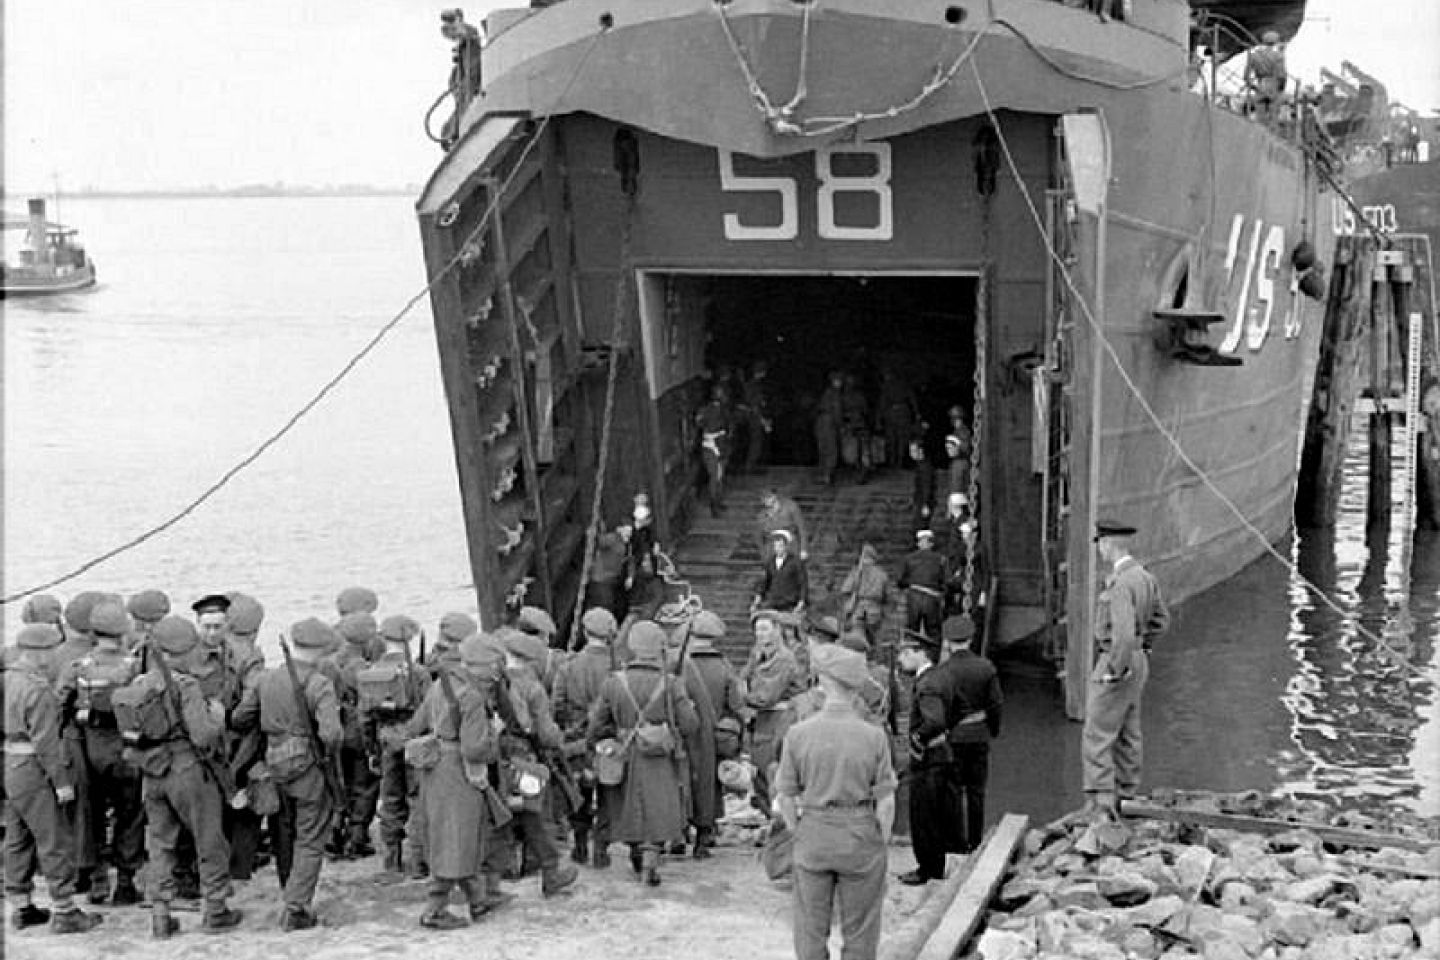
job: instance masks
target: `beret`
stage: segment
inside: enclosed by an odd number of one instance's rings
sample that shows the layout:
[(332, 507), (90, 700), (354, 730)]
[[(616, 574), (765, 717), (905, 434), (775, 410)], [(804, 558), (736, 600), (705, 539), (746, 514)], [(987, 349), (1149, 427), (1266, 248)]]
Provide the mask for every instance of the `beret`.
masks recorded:
[(223, 594), (207, 594), (192, 603), (191, 608), (194, 613), (199, 614), (213, 610), (227, 612), (232, 604), (229, 597)]
[(668, 636), (660, 625), (650, 620), (640, 620), (631, 627), (627, 642), (635, 659), (659, 660)]
[(547, 645), (542, 637), (511, 628), (503, 628), (495, 633), (495, 637), (510, 654), (532, 662), (542, 659), (546, 655)]
[(443, 615), (439, 623), (438, 633), (442, 639), (455, 642), (460, 642), (477, 633), (479, 629), (477, 622), (470, 616), (462, 612), (452, 611)]
[(469, 668), (480, 674), (494, 674), (499, 670), (505, 659), (505, 650), (491, 636), (476, 632), (465, 638), (459, 645), (459, 655), (462, 662)]
[(1137, 527), (1112, 519), (1103, 519), (1096, 522), (1095, 540), (1110, 536), (1129, 536), (1137, 533)]
[(56, 625), (49, 623), (32, 623), (22, 627), (17, 636), (16, 643), (19, 648), (41, 650), (57, 648), (62, 641), (61, 633)]
[(198, 644), (198, 634), (194, 626), (190, 621), (177, 616), (167, 615), (155, 624), (151, 634), (151, 642), (164, 652), (173, 655), (186, 654)]
[(228, 612), (228, 623), (232, 634), (247, 636), (257, 634), (265, 616), (263, 605), (253, 598), (245, 595), (240, 595), (234, 601)]
[(170, 612), (171, 606), (168, 596), (159, 590), (147, 589), (133, 595), (127, 605), (128, 611), (135, 620), (150, 623), (156, 622)]
[(718, 639), (725, 637), (726, 629), (724, 622), (720, 616), (711, 610), (701, 610), (694, 617), (691, 623), (691, 632), (694, 637), (706, 639)]
[(819, 675), (826, 676), (848, 688), (854, 689), (863, 685), (869, 678), (868, 666), (862, 654), (837, 644), (826, 644), (812, 648), (810, 656), (811, 665)]
[(378, 635), (378, 627), (374, 617), (371, 613), (357, 611), (342, 616), (334, 628), (343, 640), (352, 644), (367, 645), (373, 641)]
[(607, 640), (613, 637), (618, 629), (614, 615), (608, 610), (602, 607), (592, 607), (583, 614), (581, 621), (582, 630), (589, 637)]
[(338, 644), (338, 637), (333, 628), (316, 618), (312, 617), (292, 624), (290, 631), (290, 639), (295, 647), (306, 649), (327, 649)]
[(559, 631), (552, 617), (541, 608), (533, 606), (523, 606), (519, 611), (515, 626), (520, 630), (530, 634), (542, 634), (550, 636)]
[(337, 595), (336, 602), (337, 613), (341, 616), (355, 612), (375, 613), (379, 605), (378, 597), (374, 591), (365, 587), (353, 586), (343, 590)]
[(870, 647), (869, 641), (863, 632), (855, 630), (848, 630), (839, 637), (838, 644), (843, 648), (857, 652), (863, 655), (868, 654)]
[(29, 624), (39, 623), (50, 624), (59, 624), (62, 618), (62, 608), (58, 599), (50, 594), (37, 594), (28, 598), (23, 606), (21, 616), (22, 622)]
[(71, 599), (64, 607), (63, 616), (65, 622), (71, 629), (82, 632), (88, 632), (90, 628), (89, 618), (91, 610), (96, 603), (103, 599), (103, 594), (95, 591), (84, 591)]
[(121, 637), (128, 632), (131, 626), (128, 615), (120, 602), (108, 598), (96, 603), (89, 613), (90, 632), (111, 637)]
[(941, 633), (942, 639), (947, 642), (969, 640), (975, 636), (975, 628), (972, 619), (968, 616), (962, 614), (948, 617), (942, 622)]
[(386, 640), (397, 641), (407, 641), (418, 635), (421, 629), (418, 623), (409, 616), (401, 615), (392, 615), (381, 622), (379, 630), (382, 638)]

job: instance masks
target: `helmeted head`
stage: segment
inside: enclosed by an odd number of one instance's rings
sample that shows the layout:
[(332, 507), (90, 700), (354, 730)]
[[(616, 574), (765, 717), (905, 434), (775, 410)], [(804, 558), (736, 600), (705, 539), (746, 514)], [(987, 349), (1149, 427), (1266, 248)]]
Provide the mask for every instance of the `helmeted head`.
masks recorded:
[(825, 644), (812, 648), (810, 656), (812, 669), (822, 681), (828, 681), (848, 692), (857, 690), (869, 680), (868, 668), (864, 655), (838, 644)]
[(635, 661), (650, 662), (659, 662), (662, 658), (667, 636), (663, 628), (652, 620), (640, 620), (633, 625), (628, 636), (628, 645)]
[(117, 599), (103, 599), (90, 610), (90, 631), (98, 641), (104, 641), (119, 644), (131, 627), (130, 619), (124, 607)]
[(521, 607), (516, 617), (515, 627), (522, 632), (543, 637), (546, 643), (558, 632), (558, 628), (550, 614), (541, 608), (529, 605)]
[(531, 665), (538, 664), (545, 658), (548, 648), (544, 638), (513, 628), (506, 627), (495, 632), (495, 639), (502, 644), (507, 653), (517, 661)]
[(130, 616), (139, 624), (150, 625), (155, 623), (171, 612), (171, 605), (168, 595), (157, 589), (145, 589), (133, 595), (126, 606)]
[(357, 611), (342, 616), (336, 623), (334, 628), (344, 642), (363, 651), (372, 649), (378, 637), (378, 625), (372, 613)]
[(352, 586), (344, 589), (338, 594), (335, 601), (337, 613), (341, 617), (354, 612), (364, 612), (373, 614), (378, 610), (379, 604), (377, 593), (369, 588), (360, 586)]
[(404, 615), (392, 615), (381, 622), (379, 629), (380, 637), (388, 644), (407, 644), (421, 632), (420, 625), (411, 617)]
[(241, 594), (234, 599), (227, 615), (229, 632), (232, 636), (250, 640), (256, 637), (264, 620), (265, 613), (263, 605), (256, 599), (247, 595)]
[(27, 598), (21, 612), (21, 619), (24, 624), (50, 624), (58, 626), (62, 622), (63, 614), (63, 609), (59, 599), (50, 594), (41, 593), (33, 595)]
[(167, 615), (155, 624), (151, 632), (150, 642), (157, 649), (171, 659), (183, 657), (191, 653), (198, 647), (200, 640), (196, 627), (189, 621), (179, 616)]
[(700, 610), (692, 619), (690, 625), (690, 633), (693, 649), (695, 640), (706, 646), (713, 646), (714, 641), (723, 639), (726, 633), (726, 627), (722, 618), (712, 610)]
[(482, 680), (491, 680), (497, 676), (506, 662), (506, 651), (492, 635), (477, 632), (466, 637), (458, 646), (459, 657), (466, 670), (472, 677)]
[(581, 621), (582, 631), (588, 642), (609, 643), (614, 637), (619, 629), (614, 616), (610, 611), (602, 607), (592, 607), (583, 614)]
[(294, 654), (299, 659), (314, 661), (339, 646), (342, 640), (332, 627), (317, 618), (312, 617), (292, 624), (290, 631), (290, 639)]
[(443, 615), (439, 623), (438, 633), (443, 642), (454, 643), (462, 643), (479, 632), (479, 626), (475, 619), (463, 612), (457, 611), (451, 611)]
[(93, 607), (105, 597), (102, 593), (95, 591), (84, 591), (72, 598), (65, 606), (63, 612), (64, 625), (71, 630), (82, 634), (90, 632), (90, 614)]

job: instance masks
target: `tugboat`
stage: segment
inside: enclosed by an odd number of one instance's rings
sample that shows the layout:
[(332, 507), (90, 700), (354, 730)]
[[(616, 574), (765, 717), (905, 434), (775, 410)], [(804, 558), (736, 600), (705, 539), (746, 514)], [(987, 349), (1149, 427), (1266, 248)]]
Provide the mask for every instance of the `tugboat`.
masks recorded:
[(28, 201), (28, 218), (8, 217), (2, 222), (5, 234), (4, 259), (0, 264), (0, 298), (70, 293), (92, 286), (96, 281), (96, 266), (77, 239), (78, 230), (47, 220), (45, 199), (33, 198)]
[[(1233, 575), (1291, 529), (1298, 456), (1319, 342), (1323, 277), (1334, 243), (1323, 159), (1294, 115), (1265, 115), (1205, 88), (1196, 47), (1234, 61), (1270, 32), (1287, 41), (1303, 20), (1304, 1), (1135, 0), (568, 0), (538, 9), (493, 11), (486, 22), (487, 45), (446, 23), (457, 44), (451, 87), (458, 109), (440, 139), (447, 152), (417, 202), (480, 613), (493, 626), (516, 585), (535, 580), (560, 620), (569, 620), (598, 525), (619, 516), (633, 491), (648, 490), (661, 539), (680, 535), (693, 513), (701, 453), (694, 416), (719, 368), (766, 363), (780, 400), (811, 408), (830, 371), (857, 362), (958, 403), (974, 425), (976, 509), (1000, 615), (1064, 661), (1071, 714), (1082, 705), (1093, 597), (1101, 577), (1091, 540), (1096, 517), (1117, 517), (1139, 528), (1137, 550), (1177, 602)], [(467, 85), (478, 60), (484, 84)]]

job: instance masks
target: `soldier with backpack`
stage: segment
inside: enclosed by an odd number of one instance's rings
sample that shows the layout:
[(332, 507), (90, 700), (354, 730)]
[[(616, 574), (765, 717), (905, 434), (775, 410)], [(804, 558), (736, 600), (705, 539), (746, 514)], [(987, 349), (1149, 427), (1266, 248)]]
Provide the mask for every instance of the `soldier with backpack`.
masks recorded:
[[(391, 616), (381, 624), (380, 633), (386, 652), (373, 664), (356, 673), (357, 704), (367, 752), (381, 779), (379, 810), (381, 838), (385, 848), (384, 870), (398, 874), (404, 870), (403, 848), (407, 835), (407, 822), (418, 803), (419, 779), (405, 761), (406, 726), (427, 694), (429, 674), (415, 663), (408, 643), (421, 632), (418, 623), (406, 616)], [(424, 859), (424, 838), (411, 833), (411, 871), (418, 875)]]
[(80, 733), (90, 789), (88, 806), (77, 813), (89, 819), (89, 828), (97, 839), (113, 837), (109, 847), (110, 860), (116, 868), (116, 884), (111, 894), (107, 864), (102, 862), (92, 870), (88, 900), (93, 904), (134, 905), (141, 899), (133, 879), (145, 861), (144, 838), (145, 825), (140, 772), (122, 758), (123, 747), (112, 702), (113, 691), (128, 684), (138, 675), (138, 658), (129, 654), (122, 645), (131, 623), (121, 603), (108, 599), (96, 604), (90, 612), (90, 631), (96, 642), (89, 654), (65, 666), (60, 679), (61, 696)]
[[(102, 921), (102, 917), (82, 912), (74, 901), (77, 873), (73, 830), (66, 809), (76, 802), (75, 780), (60, 740), (60, 703), (52, 688), (56, 651), (62, 642), (58, 628), (45, 622), (25, 626), (17, 637), (15, 658), (5, 666), (4, 713), (6, 805), (4, 843), (5, 888), (7, 897), (18, 905), (11, 918), (17, 929), (49, 923), (53, 933), (83, 933)], [(54, 912), (36, 906), (31, 898), (37, 866), (48, 883)]]
[(182, 828), (192, 833), (198, 855), (199, 879), (205, 902), (202, 926), (206, 932), (221, 932), (241, 922), (241, 912), (230, 908), (229, 848), (222, 829), (223, 800), (219, 777), (210, 754), (220, 740), (224, 725), (223, 707), (204, 698), (199, 682), (189, 673), (189, 657), (199, 644), (199, 635), (191, 622), (169, 615), (156, 624), (151, 635), (150, 669), (112, 697), (119, 729), (127, 747), (127, 757), (142, 771), (147, 825), (146, 844), (152, 862), (148, 871), (149, 899), (153, 902), (152, 933), (157, 939), (168, 939), (180, 928), (169, 908), (176, 892), (176, 848)]
[(336, 690), (344, 736), (340, 749), (340, 768), (344, 780), (346, 815), (332, 824), (332, 835), (325, 852), (342, 859), (359, 858), (373, 855), (375, 850), (370, 841), (370, 828), (376, 814), (380, 785), (379, 777), (371, 771), (360, 718), (357, 675), (371, 665), (378, 639), (378, 626), (372, 614), (359, 611), (343, 615), (334, 627), (342, 642), (340, 648), (326, 659), (325, 664)]
[(605, 607), (595, 606), (585, 611), (580, 624), (586, 645), (566, 662), (556, 678), (553, 689), (553, 708), (556, 720), (563, 732), (567, 753), (583, 799), (580, 809), (571, 811), (570, 821), (574, 834), (571, 856), (576, 863), (584, 863), (592, 854), (589, 843), (593, 839), (593, 866), (599, 870), (610, 866), (609, 848), (612, 824), (618, 809), (618, 787), (598, 780), (588, 749), (582, 751), (571, 746), (577, 744), (583, 748), (589, 713), (605, 680), (617, 666), (613, 644), (618, 628), (614, 615)]
[(659, 858), (661, 851), (684, 840), (687, 824), (685, 773), (681, 761), (682, 737), (694, 734), (700, 720), (679, 679), (671, 675), (664, 664), (665, 630), (653, 621), (643, 620), (633, 625), (628, 641), (633, 658), (625, 669), (607, 678), (591, 711), (586, 740), (592, 745), (611, 737), (622, 745), (626, 759), (622, 791), (622, 811), (616, 827), (616, 839), (629, 844), (632, 869), (650, 886), (660, 885)]
[(338, 784), (325, 773), (328, 759), (338, 751), (343, 734), (335, 691), (331, 681), (318, 670), (317, 662), (337, 640), (332, 629), (312, 617), (292, 625), (293, 662), (289, 648), (285, 650), (287, 664), (265, 670), (247, 691), (235, 712), (235, 724), (242, 729), (258, 724), (266, 739), (265, 764), (280, 793), (288, 816), (284, 818), (293, 838), (294, 857), (287, 876), (282, 878), (285, 907), (281, 928), (288, 932), (312, 928), (319, 922), (311, 907), (324, 857), (324, 844), (335, 805), (343, 799), (338, 793)]

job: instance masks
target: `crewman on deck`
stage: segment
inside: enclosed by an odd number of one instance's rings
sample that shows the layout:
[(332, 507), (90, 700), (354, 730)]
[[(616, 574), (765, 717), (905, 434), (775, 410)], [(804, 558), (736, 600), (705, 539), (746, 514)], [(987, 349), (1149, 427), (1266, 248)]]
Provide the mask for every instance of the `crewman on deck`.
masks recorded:
[[(941, 642), (927, 635), (908, 631), (902, 637), (899, 654), (901, 666), (914, 677), (907, 745), (910, 786), (909, 794), (910, 812), (909, 821), (917, 867), (897, 878), (906, 885), (924, 885), (927, 881), (945, 878), (945, 853), (959, 846), (955, 838), (962, 813), (955, 808), (951, 774), (952, 760), (947, 739), (944, 734), (946, 693), (942, 688), (942, 678), (934, 672)], [(923, 729), (923, 739), (919, 739), (927, 715), (930, 720)]]
[(1245, 79), (1247, 89), (1251, 92), (1254, 116), (1262, 122), (1269, 123), (1277, 118), (1278, 108), (1288, 80), (1286, 69), (1285, 53), (1278, 32), (1269, 29), (1261, 35), (1262, 45), (1251, 49), (1247, 56)]
[(935, 538), (932, 530), (922, 529), (915, 533), (917, 548), (904, 558), (896, 583), (905, 592), (906, 610), (906, 627), (907, 631), (920, 632), (938, 640), (942, 616), (946, 572), (944, 557), (933, 549)]
[(686, 785), (679, 745), (685, 736), (694, 732), (699, 722), (694, 706), (679, 681), (665, 669), (663, 653), (666, 637), (663, 627), (644, 619), (633, 626), (628, 643), (634, 658), (623, 670), (607, 678), (591, 712), (586, 739), (592, 746), (601, 739), (617, 737), (624, 731), (634, 731), (622, 787), (622, 813), (616, 825), (617, 839), (630, 845), (631, 868), (649, 885), (656, 886), (661, 882), (658, 870), (660, 853), (683, 840), (686, 828)]
[(230, 908), (229, 849), (222, 828), (222, 808), (226, 802), (207, 757), (219, 745), (225, 722), (223, 706), (204, 697), (199, 681), (190, 672), (191, 661), (200, 641), (195, 626), (183, 619), (169, 615), (156, 624), (151, 638), (155, 654), (169, 670), (156, 663), (114, 699), (122, 735), (133, 751), (130, 758), (142, 772), (147, 825), (146, 844), (151, 860), (147, 875), (148, 897), (152, 902), (152, 936), (168, 940), (180, 927), (169, 911), (176, 892), (176, 848), (182, 828), (192, 834), (198, 855), (199, 881), (204, 900), (203, 930), (217, 933), (241, 922), (241, 912)]
[(1112, 519), (1097, 522), (1095, 541), (1101, 564), (1109, 566), (1095, 609), (1095, 661), (1089, 678), (1082, 744), (1082, 777), (1086, 800), (1085, 813), (1099, 817), (1118, 817), (1118, 801), (1135, 795), (1142, 773), (1141, 701), (1149, 672), (1149, 655), (1154, 642), (1169, 629), (1169, 611), (1154, 577), (1130, 555), (1131, 540), (1137, 528)]
[(609, 868), (611, 862), (609, 852), (614, 819), (618, 812), (620, 795), (618, 787), (601, 784), (595, 776), (590, 754), (584, 743), (589, 714), (605, 679), (619, 667), (612, 644), (618, 629), (615, 617), (604, 607), (591, 607), (581, 617), (581, 629), (584, 647), (560, 669), (553, 687), (553, 708), (556, 721), (562, 732), (565, 752), (583, 799), (581, 809), (570, 812), (570, 821), (573, 832), (572, 860), (582, 864), (589, 858), (597, 869)]
[(751, 610), (770, 609), (786, 612), (802, 609), (808, 599), (808, 577), (804, 560), (792, 553), (794, 535), (787, 529), (781, 528), (772, 532), (770, 557), (765, 560), (762, 574), (754, 586)]
[(332, 793), (323, 764), (339, 750), (344, 733), (334, 687), (316, 665), (337, 640), (331, 627), (312, 617), (291, 626), (292, 664), (267, 668), (247, 690), (234, 715), (235, 726), (243, 730), (257, 723), (266, 740), (265, 762), (281, 796), (287, 826), (293, 833), (293, 859), (288, 876), (282, 879), (284, 911), (280, 927), (287, 932), (309, 929), (319, 922), (311, 906), (324, 859), (324, 848), (336, 797)]
[[(134, 905), (141, 899), (134, 878), (145, 862), (144, 839), (145, 826), (140, 772), (122, 757), (123, 746), (112, 702), (113, 691), (130, 683), (139, 673), (139, 659), (125, 651), (124, 640), (130, 629), (130, 620), (119, 601), (107, 599), (96, 604), (90, 611), (90, 630), (96, 644), (88, 655), (65, 666), (60, 679), (60, 694), (82, 737), (87, 779), (90, 785), (88, 807), (79, 811), (96, 839), (111, 838), (108, 847), (101, 843), (101, 861), (91, 872), (88, 900), (93, 904)], [(106, 859), (116, 868), (116, 882), (112, 896)]]
[[(75, 777), (60, 739), (61, 707), (53, 686), (57, 669), (56, 654), (62, 635), (54, 623), (30, 623), (19, 632), (13, 657), (4, 672), (4, 742), (6, 795), (4, 847), (5, 891), (14, 908), (11, 920), (18, 930), (49, 923), (54, 933), (83, 933), (102, 921), (101, 917), (83, 912), (75, 903), (76, 882), (75, 841), (66, 809), (76, 804)], [(48, 883), (53, 910), (38, 907), (33, 901), (33, 879), (38, 867)]]
[(794, 941), (797, 960), (829, 960), (828, 943), (835, 903), (839, 904), (843, 957), (871, 960), (877, 955), (886, 882), (887, 846), (893, 822), (896, 778), (885, 733), (858, 717), (854, 703), (856, 692), (869, 680), (864, 660), (859, 654), (834, 644), (817, 646), (812, 655), (825, 701), (821, 712), (787, 731), (777, 781), (781, 816), (794, 835)]
[(797, 503), (789, 497), (783, 495), (774, 487), (765, 490), (760, 497), (760, 509), (755, 522), (757, 551), (762, 559), (769, 559), (772, 554), (773, 538), (776, 530), (787, 530), (792, 534), (795, 550), (802, 560), (808, 559), (808, 541), (804, 517)]
[(742, 383), (740, 412), (745, 422), (745, 442), (744, 469), (746, 473), (755, 473), (763, 461), (768, 459), (769, 436), (773, 428), (773, 413), (771, 407), (768, 377), (768, 364), (763, 360), (757, 360), (751, 367), (749, 375)]
[[(374, 665), (357, 673), (358, 704), (368, 753), (380, 777), (379, 817), (381, 838), (385, 849), (384, 870), (398, 874), (405, 868), (404, 845), (412, 809), (418, 806), (419, 777), (405, 762), (405, 725), (415, 714), (429, 685), (428, 672), (414, 663), (408, 644), (419, 632), (419, 625), (407, 616), (386, 617), (380, 627), (380, 635), (386, 646), (385, 653)], [(424, 838), (411, 831), (409, 865), (411, 876), (424, 876), (421, 868), (425, 861)]]

